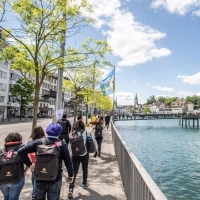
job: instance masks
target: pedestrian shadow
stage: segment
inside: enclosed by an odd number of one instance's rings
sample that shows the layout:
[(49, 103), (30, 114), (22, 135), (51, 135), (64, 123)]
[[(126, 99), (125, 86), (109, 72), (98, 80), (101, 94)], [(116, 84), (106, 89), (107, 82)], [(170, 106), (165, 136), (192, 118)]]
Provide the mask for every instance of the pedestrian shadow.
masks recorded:
[(119, 198), (117, 198), (111, 195), (102, 195), (95, 191), (91, 189), (87, 188), (86, 190), (90, 193), (90, 196), (83, 195), (80, 193), (78, 193), (79, 196), (72, 199), (75, 200), (95, 200), (93, 199), (100, 200), (119, 200)]

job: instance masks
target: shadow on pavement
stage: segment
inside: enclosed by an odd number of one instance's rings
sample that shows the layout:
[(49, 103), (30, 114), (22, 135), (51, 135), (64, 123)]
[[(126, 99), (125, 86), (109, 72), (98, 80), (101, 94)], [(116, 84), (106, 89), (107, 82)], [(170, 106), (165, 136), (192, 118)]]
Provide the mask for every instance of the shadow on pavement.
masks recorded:
[(95, 200), (93, 199), (98, 200), (120, 200), (115, 197), (111, 195), (103, 195), (103, 196), (95, 191), (91, 189), (87, 188), (86, 190), (90, 193), (90, 196), (83, 195), (80, 193), (78, 193), (79, 196), (72, 199), (75, 200)]

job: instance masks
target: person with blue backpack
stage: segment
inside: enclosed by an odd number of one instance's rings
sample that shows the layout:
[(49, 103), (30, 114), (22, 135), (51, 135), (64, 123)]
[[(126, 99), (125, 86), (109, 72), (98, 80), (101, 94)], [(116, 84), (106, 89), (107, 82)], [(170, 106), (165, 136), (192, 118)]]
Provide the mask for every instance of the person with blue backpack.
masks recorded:
[[(53, 123), (48, 125), (46, 129), (47, 137), (45, 138), (37, 139), (31, 143), (23, 147), (18, 150), (18, 154), (22, 162), (31, 169), (34, 173), (34, 177), (36, 181), (35, 186), (35, 200), (45, 200), (47, 197), (47, 200), (59, 200), (60, 194), (62, 183), (62, 171), (63, 173), (62, 164), (63, 160), (68, 172), (68, 177), (73, 183), (73, 168), (67, 144), (63, 141), (60, 141), (58, 137), (59, 137), (62, 132), (62, 126), (57, 123)], [(32, 152), (36, 152), (36, 161), (34, 165), (29, 158), (28, 154)]]

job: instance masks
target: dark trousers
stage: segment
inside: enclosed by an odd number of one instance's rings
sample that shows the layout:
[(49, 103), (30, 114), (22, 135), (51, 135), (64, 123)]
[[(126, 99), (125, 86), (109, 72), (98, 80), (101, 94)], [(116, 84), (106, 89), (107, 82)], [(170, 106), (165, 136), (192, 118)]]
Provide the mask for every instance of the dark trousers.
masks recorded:
[(109, 125), (109, 121), (105, 121), (105, 125), (107, 128), (108, 130)]
[(61, 134), (59, 137), (60, 140), (64, 140), (68, 146), (69, 142), (69, 134)]
[(73, 183), (70, 184), (69, 189), (73, 189), (75, 184), (76, 177), (79, 169), (80, 163), (82, 164), (83, 176), (83, 182), (81, 183), (85, 184), (87, 183), (88, 173), (88, 166), (89, 158), (89, 154), (87, 153), (86, 155), (82, 156), (72, 156), (72, 160), (74, 171), (74, 179)]
[(62, 183), (61, 179), (60, 181), (56, 182), (42, 183), (37, 183), (36, 181), (35, 192), (35, 200), (45, 200), (47, 196), (47, 199), (50, 200), (59, 200), (60, 198), (60, 194)]
[(103, 138), (104, 137), (95, 137), (96, 140), (98, 145), (98, 150), (100, 156), (101, 153), (101, 146)]

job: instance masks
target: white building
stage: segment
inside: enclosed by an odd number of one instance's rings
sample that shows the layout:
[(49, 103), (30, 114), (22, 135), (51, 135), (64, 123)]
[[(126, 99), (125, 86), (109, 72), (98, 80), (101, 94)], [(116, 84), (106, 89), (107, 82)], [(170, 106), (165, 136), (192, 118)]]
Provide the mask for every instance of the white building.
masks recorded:
[(185, 112), (185, 101), (182, 97), (182, 99), (177, 99), (176, 101), (171, 103), (171, 107), (173, 115), (174, 114), (179, 114)]
[(18, 71), (12, 70), (11, 71), (10, 66), (8, 63), (0, 61), (0, 119), (4, 118), (5, 119), (8, 117), (15, 115), (19, 115), (20, 113), (20, 107), (19, 103), (14, 100), (14, 98), (12, 98), (9, 91), (13, 84), (15, 84), (18, 79), (22, 77), (20, 73)]

